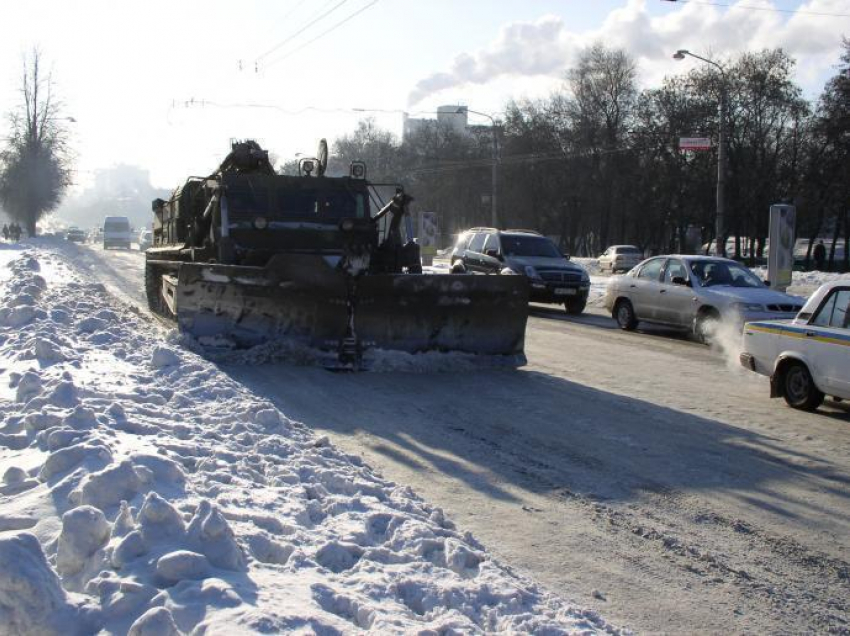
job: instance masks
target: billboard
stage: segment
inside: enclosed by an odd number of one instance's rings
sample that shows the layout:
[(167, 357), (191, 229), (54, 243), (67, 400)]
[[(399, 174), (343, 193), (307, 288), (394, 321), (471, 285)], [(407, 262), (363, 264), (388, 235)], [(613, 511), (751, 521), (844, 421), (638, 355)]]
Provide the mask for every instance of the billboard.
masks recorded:
[(679, 149), (682, 151), (699, 151), (710, 150), (712, 147), (712, 143), (710, 138), (695, 137), (682, 137), (679, 141)]
[(794, 261), (794, 253), (796, 225), (796, 210), (793, 205), (781, 204), (775, 204), (770, 207), (770, 216), (769, 235), (770, 247), (768, 257), (768, 279), (772, 288), (784, 291), (792, 283), (792, 273)]

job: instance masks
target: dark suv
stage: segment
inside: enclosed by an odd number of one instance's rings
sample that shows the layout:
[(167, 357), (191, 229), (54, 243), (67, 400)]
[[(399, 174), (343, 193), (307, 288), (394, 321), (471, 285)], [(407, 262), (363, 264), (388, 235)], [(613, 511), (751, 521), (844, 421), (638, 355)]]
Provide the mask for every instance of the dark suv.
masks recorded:
[(584, 310), (590, 286), (589, 275), (580, 265), (570, 262), (547, 237), (531, 230), (500, 230), (492, 228), (473, 228), (460, 234), (451, 255), (451, 263), (454, 270), (461, 269), (475, 273), (498, 273), (506, 269), (529, 278), (530, 288), (530, 300), (535, 302), (564, 304), (567, 313), (578, 314)]

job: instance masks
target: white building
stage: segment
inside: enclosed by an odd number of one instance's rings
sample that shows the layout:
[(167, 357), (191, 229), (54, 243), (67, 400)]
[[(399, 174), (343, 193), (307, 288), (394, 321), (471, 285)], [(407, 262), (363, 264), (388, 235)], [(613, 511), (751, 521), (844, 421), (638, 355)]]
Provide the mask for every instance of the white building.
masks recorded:
[(438, 107), (436, 118), (410, 118), (406, 112), (403, 117), (403, 140), (409, 135), (426, 128), (440, 126), (448, 128), (460, 134), (469, 134), (468, 115), (468, 110), (466, 106), (458, 105), (444, 105)]

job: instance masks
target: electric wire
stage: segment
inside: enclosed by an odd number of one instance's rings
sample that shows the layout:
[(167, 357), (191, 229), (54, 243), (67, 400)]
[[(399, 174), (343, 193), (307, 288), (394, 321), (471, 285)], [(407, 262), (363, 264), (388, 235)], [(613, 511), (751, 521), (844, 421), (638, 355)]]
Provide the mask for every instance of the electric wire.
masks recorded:
[(424, 115), (439, 115), (438, 111), (425, 110), (411, 111), (400, 109), (385, 109), (350, 107), (338, 107), (334, 108), (320, 107), (310, 105), (295, 109), (288, 109), (275, 104), (270, 104), (246, 102), (222, 102), (195, 97), (188, 99), (173, 99), (170, 108), (177, 108), (210, 107), (226, 109), (233, 109), (242, 108), (275, 110), (286, 115), (297, 116), (307, 112), (361, 114), (367, 113), (406, 114), (413, 116)]
[[(308, 106), (297, 109), (287, 109), (277, 105), (254, 103), (226, 103), (203, 99), (191, 99), (182, 101), (183, 108), (198, 107), (211, 107), (229, 109), (248, 108), (274, 110), (286, 115), (297, 116), (308, 112), (331, 113), (360, 113), (375, 110), (379, 112), (397, 113), (406, 112), (401, 110), (352, 108), (331, 108)], [(555, 150), (548, 152), (527, 153), (502, 156), (498, 161), (499, 166), (507, 166), (525, 163), (545, 163), (595, 155), (600, 156), (622, 153), (654, 147), (654, 146), (636, 144), (617, 148), (576, 152), (566, 152), (562, 150)], [(449, 173), (462, 169), (492, 167), (495, 160), (491, 157), (445, 161), (430, 165), (415, 167), (409, 170), (410, 174), (423, 175), (433, 175)], [(435, 111), (414, 111), (410, 115), (439, 114)], [(181, 102), (176, 100), (172, 104), (173, 108)]]
[(750, 5), (731, 4), (709, 0), (661, 0), (675, 4), (695, 4), (699, 5), (720, 7), (734, 9), (745, 9), (755, 11), (763, 11), (795, 15), (802, 15), (820, 17), (850, 17), (850, 14), (812, 11), (797, 9), (784, 9), (777, 7), (762, 7)]
[[(528, 163), (546, 163), (552, 161), (559, 161), (596, 155), (607, 155), (623, 153), (642, 149), (638, 146), (631, 146), (605, 150), (574, 152), (555, 151), (548, 153), (533, 153), (504, 156), (497, 162), (499, 166), (507, 166)], [(435, 175), (453, 172), (462, 169), (492, 167), (495, 160), (491, 158), (483, 158), (439, 163), (435, 165), (409, 169), (409, 173), (416, 175)]]
[(321, 33), (280, 57), (276, 58), (264, 66), (264, 70), (288, 58), (320, 39), (324, 37), (376, 4), (380, 0), (373, 0), (334, 25)]
[(323, 12), (304, 26), (265, 52), (255, 59), (255, 63), (259, 61), (278, 50), (306, 31), (311, 27), (322, 20), (345, 4), (349, 0), (340, 0), (339, 2), (326, 11)]

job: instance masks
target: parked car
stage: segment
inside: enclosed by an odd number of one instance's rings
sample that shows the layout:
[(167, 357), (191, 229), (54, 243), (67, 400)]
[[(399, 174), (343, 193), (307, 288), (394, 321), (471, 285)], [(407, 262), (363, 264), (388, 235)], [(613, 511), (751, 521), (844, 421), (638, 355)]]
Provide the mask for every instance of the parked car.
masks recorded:
[(813, 294), (792, 322), (770, 321), (748, 322), (744, 328), (744, 352), (740, 354), (740, 361), (743, 366), (757, 373), (770, 377), (770, 397), (783, 397), (790, 407), (811, 411), (820, 406), (826, 395), (841, 399), (850, 399), (850, 278), (823, 285)]
[(151, 230), (145, 227), (140, 233), (138, 239), (138, 245), (140, 251), (144, 251), (148, 249), (152, 244), (153, 239), (153, 235)]
[(73, 242), (81, 243), (85, 241), (86, 237), (86, 232), (76, 226), (72, 226), (67, 229), (65, 236), (66, 240)]
[(613, 273), (620, 271), (628, 271), (640, 263), (643, 258), (643, 254), (639, 248), (629, 245), (615, 245), (608, 248), (598, 259), (599, 267), (602, 272), (607, 270)]
[(581, 266), (570, 261), (549, 238), (530, 230), (500, 230), (493, 228), (472, 228), (459, 236), (451, 255), (451, 263), (454, 270), (460, 269), (475, 273), (497, 273), (507, 269), (517, 274), (527, 276), (530, 284), (530, 300), (535, 302), (564, 304), (567, 313), (578, 314), (584, 312), (590, 287), (589, 275)]
[(111, 247), (122, 247), (130, 250), (132, 238), (132, 229), (128, 218), (124, 216), (107, 216), (104, 221), (103, 230), (103, 248), (108, 249)]
[(792, 319), (803, 306), (802, 299), (771, 289), (749, 269), (730, 259), (702, 256), (673, 256), (652, 257), (642, 262), (627, 274), (610, 279), (603, 302), (623, 330), (634, 330), (641, 321), (691, 331), (702, 342), (708, 341), (720, 321), (728, 323), (741, 330), (745, 322), (769, 319)]

